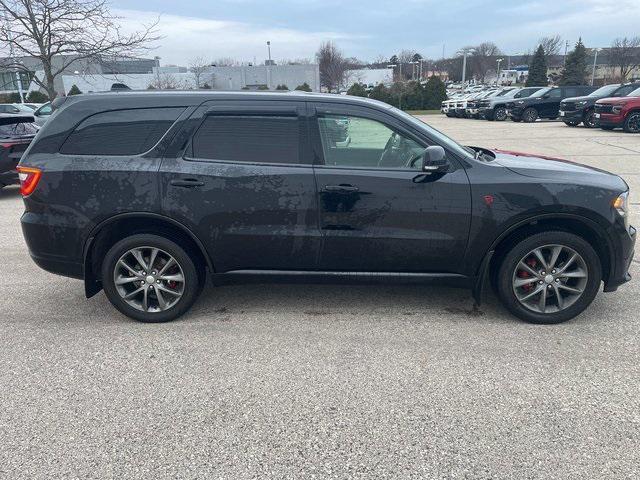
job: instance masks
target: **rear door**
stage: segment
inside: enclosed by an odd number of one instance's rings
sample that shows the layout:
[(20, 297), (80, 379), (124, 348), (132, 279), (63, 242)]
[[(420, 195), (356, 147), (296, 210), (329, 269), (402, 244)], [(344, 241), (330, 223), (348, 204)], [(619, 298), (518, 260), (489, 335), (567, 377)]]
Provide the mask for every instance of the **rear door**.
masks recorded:
[(412, 159), (420, 157), (424, 148), (435, 143), (395, 117), (375, 109), (345, 104), (318, 104), (314, 106), (314, 117), (311, 122), (313, 142), (319, 164), (315, 166), (323, 243), (319, 266), (321, 270), (376, 272), (457, 272), (464, 255), (468, 237), (471, 207), (469, 183), (466, 173), (454, 157), (449, 157), (450, 168), (448, 173), (429, 176), (422, 175), (419, 160), (411, 164)]
[(225, 101), (208, 102), (198, 108), (176, 140), (170, 154), (166, 155), (161, 167), (163, 207), (164, 213), (190, 227), (205, 245), (210, 254), (217, 272), (244, 270), (307, 270), (315, 267), (320, 244), (314, 179), (308, 140), (304, 102), (286, 101)]

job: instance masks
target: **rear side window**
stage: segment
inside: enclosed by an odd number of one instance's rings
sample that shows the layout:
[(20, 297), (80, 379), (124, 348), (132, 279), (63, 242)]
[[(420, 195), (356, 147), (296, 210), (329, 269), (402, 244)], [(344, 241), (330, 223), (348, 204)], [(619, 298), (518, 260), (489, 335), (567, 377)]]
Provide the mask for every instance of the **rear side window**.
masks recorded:
[(300, 125), (297, 116), (245, 115), (234, 116), (216, 115), (208, 115), (193, 137), (192, 144), (192, 156), (197, 159), (221, 160), (239, 162), (297, 164), (302, 163), (300, 159)]
[(134, 155), (146, 152), (156, 144), (172, 125), (185, 108), (182, 107), (134, 109), (111, 111), (95, 114), (80, 123), (63, 144), (60, 152), (64, 154), (95, 155)]

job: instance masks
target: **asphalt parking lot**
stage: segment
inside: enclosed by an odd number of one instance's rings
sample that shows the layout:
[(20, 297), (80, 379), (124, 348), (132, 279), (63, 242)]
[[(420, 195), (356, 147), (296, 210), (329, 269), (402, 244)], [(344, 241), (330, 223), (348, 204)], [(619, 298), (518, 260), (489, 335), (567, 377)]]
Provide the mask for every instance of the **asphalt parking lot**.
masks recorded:
[[(493, 298), (475, 312), (468, 291), (441, 287), (270, 285), (207, 287), (192, 312), (177, 322), (158, 325), (140, 325), (115, 312), (102, 293), (86, 301), (81, 282), (44, 273), (29, 259), (18, 223), (23, 206), (16, 187), (0, 191), (0, 477), (5, 478), (548, 478), (637, 478), (640, 474), (640, 283), (636, 279), (612, 294), (600, 294), (587, 312), (567, 324), (535, 327), (513, 319)], [(556, 122), (540, 122), (534, 125), (451, 119), (434, 115), (422, 119), (463, 143), (560, 156), (621, 174), (632, 187), (633, 223), (640, 224), (640, 136), (568, 127)], [(631, 273), (640, 278), (639, 260), (635, 260)]]

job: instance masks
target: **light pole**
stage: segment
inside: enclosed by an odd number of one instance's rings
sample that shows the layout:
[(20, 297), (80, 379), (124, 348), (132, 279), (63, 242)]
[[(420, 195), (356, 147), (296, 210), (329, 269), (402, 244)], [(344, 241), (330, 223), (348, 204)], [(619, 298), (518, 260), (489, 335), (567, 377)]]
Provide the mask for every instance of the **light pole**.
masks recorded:
[(462, 79), (462, 85), (464, 86), (466, 78), (466, 69), (467, 57), (468, 53), (472, 53), (476, 51), (475, 50), (474, 48), (465, 47), (458, 52), (458, 53), (463, 55)]
[(266, 42), (268, 51), (268, 56), (269, 64), (271, 64), (271, 56), (270, 45), (270, 41), (268, 41)]
[(597, 62), (598, 52), (602, 50), (601, 48), (595, 48), (594, 50), (595, 52), (593, 66), (592, 71), (591, 86), (593, 86), (594, 85), (595, 75), (596, 66)]
[(416, 64), (417, 66), (419, 62), (417, 61), (411, 61), (410, 64), (412, 64), (412, 80), (415, 80), (416, 72)]
[(500, 70), (501, 62), (504, 60), (501, 58), (499, 58), (495, 61), (497, 61), (497, 72), (496, 85), (499, 85), (500, 79)]
[(267, 65), (268, 63), (267, 70), (267, 88), (271, 90), (271, 63), (272, 65), (270, 46), (270, 40), (265, 43), (267, 44), (268, 54), (268, 60)]

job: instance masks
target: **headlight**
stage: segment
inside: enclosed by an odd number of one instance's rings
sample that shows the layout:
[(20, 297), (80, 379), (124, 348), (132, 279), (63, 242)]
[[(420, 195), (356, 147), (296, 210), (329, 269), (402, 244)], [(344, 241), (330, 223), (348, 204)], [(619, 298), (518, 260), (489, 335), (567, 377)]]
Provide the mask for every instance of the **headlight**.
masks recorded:
[(612, 108), (612, 112), (616, 114), (620, 114), (623, 108), (623, 105), (614, 105)]
[(628, 202), (629, 190), (621, 194), (613, 201), (612, 205), (615, 210), (624, 218), (625, 222), (625, 226), (629, 227), (628, 226)]

